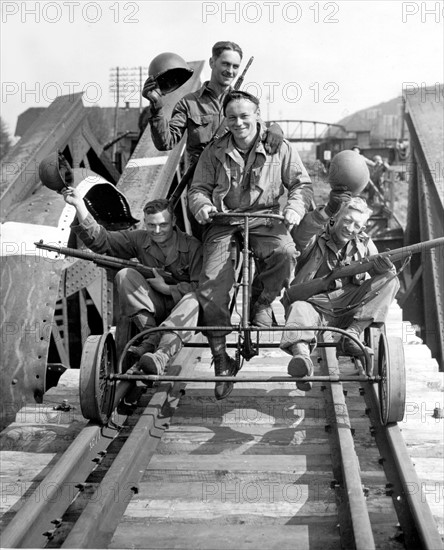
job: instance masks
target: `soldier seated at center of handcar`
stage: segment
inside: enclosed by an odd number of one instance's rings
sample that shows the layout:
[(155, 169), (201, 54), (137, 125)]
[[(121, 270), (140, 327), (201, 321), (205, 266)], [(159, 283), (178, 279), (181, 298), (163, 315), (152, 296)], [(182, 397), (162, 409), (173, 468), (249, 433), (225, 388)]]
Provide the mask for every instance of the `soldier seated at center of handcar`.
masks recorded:
[[(296, 259), (296, 249), (289, 230), (299, 224), (311, 204), (313, 193), (311, 181), (298, 154), (285, 139), (276, 154), (267, 153), (262, 142), (262, 131), (258, 99), (247, 92), (231, 91), (224, 97), (223, 108), (229, 132), (206, 148), (200, 157), (188, 195), (189, 206), (192, 213), (203, 228), (204, 255), (202, 272), (197, 290), (204, 326), (226, 327), (230, 326), (229, 294), (234, 282), (234, 269), (231, 258), (231, 243), (233, 235), (243, 230), (240, 218), (211, 218), (211, 212), (231, 213), (279, 213), (281, 206), (279, 200), (287, 189), (288, 195), (283, 211), (284, 222), (275, 219), (253, 218), (250, 223), (249, 240), (252, 250), (261, 263), (261, 268), (257, 278), (262, 287), (262, 292), (253, 307), (253, 324), (265, 328), (272, 325), (272, 303), (293, 276)], [(235, 375), (238, 369), (236, 361), (226, 353), (226, 335), (231, 331), (209, 329), (206, 333), (213, 357), (216, 375)], [(223, 383), (216, 386), (216, 398), (222, 399), (232, 391), (233, 383)]]

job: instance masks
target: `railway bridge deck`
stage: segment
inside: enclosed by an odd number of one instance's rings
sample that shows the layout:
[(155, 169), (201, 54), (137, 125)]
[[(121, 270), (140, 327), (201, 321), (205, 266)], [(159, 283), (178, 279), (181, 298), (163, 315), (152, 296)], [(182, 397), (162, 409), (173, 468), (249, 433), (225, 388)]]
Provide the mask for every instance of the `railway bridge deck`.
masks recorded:
[[(337, 460), (327, 428), (325, 390), (317, 383), (310, 393), (301, 392), (288, 383), (237, 383), (229, 399), (219, 402), (214, 401), (212, 384), (189, 382), (177, 385), (152, 427), (151, 434), (157, 441), (144, 460), (142, 477), (132, 497), (124, 500), (122, 517), (115, 523), (105, 547), (114, 548), (170, 548), (173, 543), (175, 548), (257, 548), (266, 544), (268, 548), (339, 548), (344, 535), (339, 528), (343, 512), (336, 496)], [(23, 408), (17, 415), (15, 422), (2, 432), (2, 527), (9, 524), (28, 499), (45, 498), (45, 494), (33, 492), (57, 464), (63, 452), (87, 424), (80, 413), (78, 394), (78, 370), (70, 369), (62, 377), (58, 386), (46, 393), (44, 403)], [(443, 408), (443, 376), (427, 347), (418, 340), (410, 324), (402, 321), (402, 312), (397, 304), (392, 304), (386, 332), (402, 338), (406, 357), (407, 385), (406, 413), (400, 427), (421, 484), (411, 484), (411, 490), (426, 498), (442, 537), (444, 531), (442, 512), (442, 475), (443, 421), (434, 410)], [(343, 383), (348, 413), (376, 548), (404, 548), (390, 494), (366, 413), (366, 404), (357, 383)], [(48, 540), (47, 547), (83, 547), (82, 532), (76, 532), (75, 519), (94, 502), (101, 470), (106, 473), (113, 461), (111, 450), (87, 481), (82, 493), (69, 508), (53, 538)], [(238, 377), (260, 375), (285, 376), (288, 357), (276, 348), (268, 348), (243, 366)], [(185, 375), (211, 376), (209, 348), (184, 348), (175, 361)], [(155, 392), (148, 390), (135, 414), (130, 416), (116, 439), (123, 438), (139, 414), (154, 414), (158, 405)], [(340, 365), (342, 374), (356, 374), (355, 367), (350, 362)], [(278, 321), (282, 322), (281, 305), (275, 305)], [(92, 512), (90, 522), (97, 521)]]

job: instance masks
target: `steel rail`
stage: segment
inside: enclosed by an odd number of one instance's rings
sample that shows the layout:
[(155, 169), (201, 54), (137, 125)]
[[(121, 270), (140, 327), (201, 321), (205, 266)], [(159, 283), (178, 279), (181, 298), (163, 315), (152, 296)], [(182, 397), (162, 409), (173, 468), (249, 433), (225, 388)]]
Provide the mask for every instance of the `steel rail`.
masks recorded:
[(419, 479), (411, 461), (400, 429), (396, 423), (385, 427), (386, 436), (391, 448), (391, 454), (397, 466), (403, 489), (403, 497), (406, 498), (409, 509), (414, 521), (422, 549), (427, 550), (434, 550), (440, 547), (442, 541), (431, 512), (426, 500), (422, 484)]
[[(126, 416), (115, 414), (107, 426), (100, 426), (90, 422), (78, 435), (48, 474), (39, 484), (3, 531), (1, 535), (2, 548), (44, 548), (60, 526), (62, 516), (83, 489), (83, 484), (105, 456), (107, 448), (118, 434)], [(161, 387), (145, 411), (149, 422), (155, 421), (167, 397)], [(134, 382), (133, 378), (132, 383), (123, 382), (118, 385), (114, 399), (114, 408)], [(159, 434), (148, 428), (147, 433), (158, 442)], [(116, 487), (123, 487), (123, 483), (115, 482), (118, 484), (108, 486), (108, 490), (115, 493)], [(188, 348), (182, 357), (189, 357), (197, 352)], [(128, 498), (122, 502), (129, 502)]]
[[(362, 485), (359, 461), (357, 456), (351, 431), (350, 421), (345, 401), (343, 389), (341, 382), (336, 382), (327, 387), (329, 397), (326, 401), (326, 413), (330, 428), (334, 430), (341, 466), (341, 477), (344, 494), (348, 503), (349, 525), (340, 524), (341, 535), (347, 542), (345, 546), (349, 547), (351, 537), (353, 546), (357, 550), (371, 550), (375, 549), (374, 537)], [(321, 355), (322, 359), (321, 367), (323, 371), (327, 371), (331, 377), (339, 377), (339, 365), (335, 354), (331, 348), (321, 348)], [(324, 339), (324, 332), (320, 337)]]
[[(61, 548), (107, 548), (119, 520), (123, 514), (132, 496), (138, 492), (138, 486), (146, 468), (160, 441), (164, 431), (169, 425), (171, 417), (180, 400), (180, 385), (174, 387), (174, 392), (179, 395), (168, 401), (173, 389), (172, 383), (166, 383), (161, 385), (150, 401), (123, 447), (109, 469), (93, 497), (86, 506), (78, 520), (63, 544)], [(181, 351), (180, 362), (185, 364), (192, 361), (193, 351), (188, 349)], [(168, 414), (162, 417), (162, 408), (168, 404)]]
[[(112, 426), (100, 426), (89, 423), (79, 434), (48, 474), (39, 484), (1, 534), (1, 544), (3, 548), (44, 548), (50, 538), (57, 527), (60, 519), (82, 488), (82, 484), (98, 465), (106, 453), (106, 449), (118, 434), (119, 430), (118, 425)], [(125, 420), (126, 416), (116, 416), (115, 420), (120, 423)]]
[(442, 541), (430, 508), (426, 500), (423, 485), (419, 479), (411, 460), (398, 423), (383, 425), (380, 416), (378, 389), (373, 384), (364, 385), (364, 397), (367, 407), (367, 412), (372, 424), (372, 431), (381, 454), (381, 461), (387, 478), (400, 525), (405, 537), (406, 547), (412, 550), (435, 550), (442, 547)]

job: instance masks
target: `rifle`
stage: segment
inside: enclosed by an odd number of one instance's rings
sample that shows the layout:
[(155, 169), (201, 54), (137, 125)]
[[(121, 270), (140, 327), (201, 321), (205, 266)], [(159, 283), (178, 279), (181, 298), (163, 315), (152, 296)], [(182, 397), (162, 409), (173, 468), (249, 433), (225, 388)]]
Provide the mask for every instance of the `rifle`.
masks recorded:
[(444, 237), (426, 241), (373, 255), (356, 262), (352, 262), (348, 265), (339, 267), (335, 269), (330, 273), (322, 277), (316, 278), (309, 281), (294, 284), (287, 289), (284, 293), (283, 303), (287, 306), (296, 301), (305, 301), (318, 294), (334, 290), (334, 281), (341, 278), (353, 276), (357, 274), (368, 272), (373, 266), (376, 259), (382, 257), (389, 257), (392, 262), (406, 260), (413, 254), (444, 245)]
[[(154, 269), (139, 262), (131, 260), (125, 260), (118, 258), (87, 251), (70, 248), (67, 247), (48, 245), (41, 240), (34, 243), (37, 248), (43, 249), (67, 256), (74, 257), (85, 260), (94, 262), (97, 266), (119, 270), (123, 268), (132, 268), (139, 272), (147, 279), (155, 277), (153, 270)], [(172, 275), (172, 274), (161, 269), (156, 268), (156, 270), (165, 280), (166, 284), (176, 284), (177, 282)]]
[[(182, 178), (171, 195), (169, 199), (170, 203), (175, 207), (177, 204), (184, 190), (193, 179), (198, 160), (193, 165), (189, 167), (187, 171)], [(242, 73), (237, 80), (233, 87), (234, 90), (239, 90), (244, 80), (246, 73), (248, 70), (254, 59), (255, 58), (251, 56), (245, 68)], [(219, 133), (225, 128), (226, 124), (224, 119), (212, 137), (209, 143), (211, 143), (219, 137)]]

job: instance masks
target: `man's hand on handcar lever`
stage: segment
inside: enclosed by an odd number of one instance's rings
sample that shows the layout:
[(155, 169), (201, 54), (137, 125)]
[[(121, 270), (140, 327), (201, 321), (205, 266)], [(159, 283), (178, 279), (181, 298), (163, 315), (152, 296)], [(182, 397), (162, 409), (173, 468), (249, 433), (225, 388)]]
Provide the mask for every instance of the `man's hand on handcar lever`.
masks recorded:
[[(192, 214), (203, 227), (204, 258), (202, 271), (196, 293), (201, 307), (203, 324), (208, 327), (222, 327), (217, 330), (210, 329), (205, 332), (212, 352), (216, 376), (235, 376), (238, 370), (237, 362), (226, 352), (226, 335), (231, 332), (231, 315), (229, 310), (230, 292), (235, 282), (235, 276), (231, 253), (232, 236), (243, 230), (241, 219), (235, 217), (223, 220), (216, 217), (210, 222), (211, 212), (249, 214), (280, 211), (281, 206), (279, 199), (287, 189), (288, 193), (287, 202), (284, 207), (284, 216), (288, 226), (294, 226), (304, 215), (311, 205), (313, 193), (310, 179), (297, 152), (284, 139), (277, 152), (269, 153), (262, 142), (263, 132), (259, 117), (259, 100), (246, 92), (228, 91), (223, 103), (223, 110), (229, 131), (222, 137), (208, 145), (201, 155), (188, 194), (188, 203)], [(253, 324), (271, 327), (272, 319), (271, 304), (293, 277), (297, 252), (294, 242), (286, 226), (281, 220), (256, 218), (249, 223), (249, 246), (261, 265), (257, 279), (261, 291), (253, 310)], [(217, 382), (214, 394), (218, 400), (227, 397), (233, 389), (233, 382)]]

